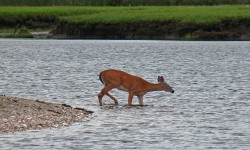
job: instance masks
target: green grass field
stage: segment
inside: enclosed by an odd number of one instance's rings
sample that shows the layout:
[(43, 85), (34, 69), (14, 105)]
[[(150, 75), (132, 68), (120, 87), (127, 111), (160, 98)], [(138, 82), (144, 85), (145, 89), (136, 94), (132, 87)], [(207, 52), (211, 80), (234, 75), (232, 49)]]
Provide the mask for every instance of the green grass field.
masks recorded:
[(61, 21), (72, 24), (117, 24), (124, 23), (147, 22), (152, 22), (177, 21), (182, 23), (201, 24), (210, 24), (217, 23), (223, 20), (230, 19), (245, 19), (250, 20), (250, 5), (225, 5), (223, 6), (149, 6), (127, 7), (61, 7), (57, 6), (53, 7), (0, 7), (0, 24), (1, 28), (4, 27), (14, 26), (19, 23), (24, 24), (29, 22), (34, 21), (52, 22), (56, 20), (60, 22)]
[(180, 6), (158, 7), (154, 7), (106, 7), (102, 8), (94, 7), (88, 8), (89, 10), (93, 10), (93, 12), (88, 14), (81, 14), (69, 16), (63, 16), (59, 18), (66, 22), (79, 24), (86, 23), (86, 24), (97, 23), (113, 24), (120, 23), (147, 22), (156, 21), (160, 22), (169, 21), (177, 21), (182, 23), (203, 24), (210, 24), (217, 23), (223, 20), (230, 19), (250, 19), (250, 6)]
[(189, 5), (193, 5), (197, 6), (206, 5), (210, 6), (215, 5), (245, 5), (250, 4), (250, 0), (0, 0), (0, 5), (3, 6), (172, 6)]

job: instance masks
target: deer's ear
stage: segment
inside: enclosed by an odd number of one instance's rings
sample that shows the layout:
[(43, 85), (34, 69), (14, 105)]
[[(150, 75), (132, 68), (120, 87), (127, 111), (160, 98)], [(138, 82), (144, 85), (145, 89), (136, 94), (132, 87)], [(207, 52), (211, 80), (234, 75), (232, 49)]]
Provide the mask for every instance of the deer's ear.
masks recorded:
[(161, 76), (161, 82), (164, 82), (164, 78), (165, 77)]
[(163, 76), (158, 76), (158, 82), (162, 83), (163, 81), (164, 83), (164, 79)]
[(160, 82), (160, 76), (158, 76), (158, 82)]

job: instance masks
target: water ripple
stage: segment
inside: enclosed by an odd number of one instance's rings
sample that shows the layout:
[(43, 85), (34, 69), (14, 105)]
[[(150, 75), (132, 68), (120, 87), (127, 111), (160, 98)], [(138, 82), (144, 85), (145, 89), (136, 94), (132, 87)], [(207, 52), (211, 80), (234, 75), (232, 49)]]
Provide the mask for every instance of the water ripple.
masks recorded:
[[(249, 143), (250, 139), (250, 104), (249, 100), (250, 96), (250, 61), (250, 42), (204, 42), (168, 41), (129, 41), (95, 40), (18, 40), (0, 39), (0, 93), (4, 94), (36, 99), (41, 99), (53, 102), (69, 104), (73, 106), (81, 106), (94, 111), (93, 116), (84, 122), (67, 127), (37, 131), (29, 131), (4, 135), (0, 135), (0, 149), (112, 149), (221, 149), (250, 149)], [(142, 77), (151, 82), (156, 82), (158, 74), (164, 76), (169, 84), (174, 87), (176, 94), (157, 92), (147, 94), (144, 98), (145, 107), (137, 106), (131, 107), (127, 106), (127, 93), (115, 90), (111, 92), (119, 101), (119, 106), (112, 105), (112, 100), (104, 97), (105, 106), (99, 108), (97, 95), (100, 91), (102, 86), (97, 76), (100, 71), (108, 68), (120, 69)], [(133, 104), (138, 104), (136, 97)]]

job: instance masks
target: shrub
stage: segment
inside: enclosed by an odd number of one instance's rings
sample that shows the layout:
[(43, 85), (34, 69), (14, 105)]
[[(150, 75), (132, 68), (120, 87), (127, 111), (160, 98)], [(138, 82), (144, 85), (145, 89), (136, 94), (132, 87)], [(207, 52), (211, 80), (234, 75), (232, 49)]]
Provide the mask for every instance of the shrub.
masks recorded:
[(29, 30), (24, 26), (20, 26), (22, 27), (18, 30), (16, 35), (14, 35), (14, 37), (23, 38), (32, 38), (33, 37)]

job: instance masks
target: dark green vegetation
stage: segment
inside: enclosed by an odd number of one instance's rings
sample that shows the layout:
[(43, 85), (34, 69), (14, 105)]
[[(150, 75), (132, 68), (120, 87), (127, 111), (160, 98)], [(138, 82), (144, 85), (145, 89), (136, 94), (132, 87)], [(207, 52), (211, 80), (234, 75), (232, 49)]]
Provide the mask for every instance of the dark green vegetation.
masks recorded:
[(223, 5), (228, 4), (241, 5), (250, 4), (250, 0), (0, 0), (0, 5), (3, 6), (160, 6), (181, 5)]
[(57, 7), (0, 7), (0, 28), (16, 28), (16, 26), (24, 26), (29, 29), (40, 28), (48, 28), (53, 29), (53, 33), (66, 35), (66, 37), (75, 38), (101, 38), (124, 39), (236, 39), (241, 40), (249, 38), (250, 40), (250, 6), (246, 5), (239, 5), (237, 6), (229, 5), (227, 6), (151, 6), (129, 7)]

